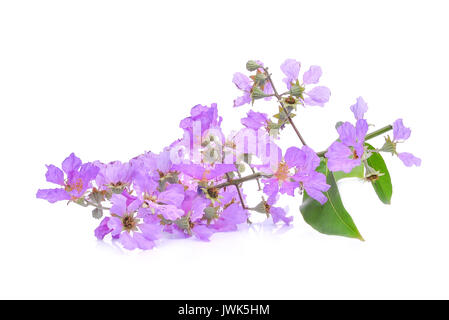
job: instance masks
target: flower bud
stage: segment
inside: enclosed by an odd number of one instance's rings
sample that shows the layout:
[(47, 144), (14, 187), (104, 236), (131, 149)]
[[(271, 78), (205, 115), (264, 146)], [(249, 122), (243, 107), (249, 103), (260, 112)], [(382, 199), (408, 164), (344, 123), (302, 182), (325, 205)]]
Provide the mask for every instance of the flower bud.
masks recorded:
[(251, 98), (254, 100), (261, 99), (267, 97), (268, 95), (263, 92), (259, 87), (254, 87), (251, 93)]
[(254, 71), (263, 66), (260, 65), (260, 64), (253, 60), (249, 60), (246, 64), (246, 69), (249, 71)]
[(365, 169), (365, 175), (364, 179), (367, 181), (371, 181), (372, 182), (378, 180), (380, 176), (383, 176), (384, 174), (380, 172), (369, 166), (366, 160), (362, 163), (364, 163)]
[(254, 81), (257, 86), (263, 86), (265, 83), (267, 79), (266, 75), (263, 73), (257, 73), (254, 77)]
[(295, 84), (294, 86), (293, 84), (290, 90), (290, 94), (294, 96), (299, 97), (302, 99), (303, 99), (303, 93), (305, 89), (305, 88), (299, 85)]
[(391, 152), (392, 154), (396, 154), (396, 143), (391, 140), (389, 136), (385, 138), (385, 142), (380, 151), (385, 152)]

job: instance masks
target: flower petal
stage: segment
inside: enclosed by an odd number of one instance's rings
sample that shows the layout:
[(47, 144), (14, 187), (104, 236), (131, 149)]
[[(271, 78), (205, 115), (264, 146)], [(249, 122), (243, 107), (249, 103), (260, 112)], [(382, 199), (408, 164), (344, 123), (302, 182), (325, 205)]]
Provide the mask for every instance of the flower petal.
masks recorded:
[(78, 157), (76, 157), (74, 153), (72, 153), (63, 161), (62, 166), (63, 171), (67, 174), (69, 174), (76, 170), (81, 166), (82, 162)]
[(353, 112), (356, 119), (356, 120), (363, 119), (364, 115), (367, 111), (368, 110), (368, 106), (362, 97), (358, 97), (356, 103), (350, 107), (351, 111)]
[(310, 67), (308, 71), (305, 72), (303, 76), (303, 80), (304, 84), (314, 84), (318, 83), (322, 73), (321, 67), (313, 65), (313, 66)]
[(50, 203), (54, 203), (58, 201), (65, 200), (69, 200), (71, 199), (70, 195), (63, 189), (57, 188), (55, 189), (39, 189), (37, 192), (36, 197), (40, 199), (44, 199), (50, 202)]
[(318, 106), (323, 107), (325, 103), (327, 103), (329, 100), (331, 93), (329, 88), (322, 86), (319, 86), (315, 87), (311, 90), (305, 93), (308, 97), (304, 98), (304, 103), (307, 105), (314, 106)]
[(410, 137), (411, 133), (411, 129), (410, 128), (406, 128), (403, 124), (403, 120), (401, 119), (397, 119), (393, 124), (393, 138), (395, 141), (402, 140), (406, 140)]
[(46, 180), (49, 182), (54, 183), (59, 185), (64, 186), (64, 174), (62, 170), (57, 167), (53, 165), (47, 165)]
[(135, 239), (134, 240), (128, 232), (122, 232), (120, 235), (119, 240), (121, 244), (122, 244), (124, 248), (129, 250), (133, 250), (137, 248), (137, 243)]
[(405, 152), (401, 152), (403, 153), (398, 153), (398, 156), (401, 161), (408, 167), (410, 167), (414, 165), (416, 166), (420, 166), (421, 164), (421, 159), (417, 157), (416, 158), (413, 154)]

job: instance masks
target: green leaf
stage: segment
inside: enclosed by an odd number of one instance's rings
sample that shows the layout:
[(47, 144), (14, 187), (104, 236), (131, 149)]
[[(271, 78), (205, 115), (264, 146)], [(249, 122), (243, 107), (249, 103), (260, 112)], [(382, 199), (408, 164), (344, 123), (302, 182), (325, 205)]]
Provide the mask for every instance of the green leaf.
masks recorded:
[(338, 181), (344, 178), (348, 178), (352, 177), (363, 178), (364, 176), (364, 168), (363, 164), (362, 164), (352, 169), (354, 170), (350, 171), (352, 172), (346, 173), (342, 171), (334, 172), (333, 174), (336, 181)]
[[(377, 171), (384, 173), (376, 180), (371, 182), (373, 187), (379, 198), (383, 203), (387, 204), (391, 204), (392, 190), (392, 186), (390, 174), (382, 157), (379, 153), (372, 153), (372, 155), (367, 159), (368, 165)], [(369, 148), (367, 149), (374, 149), (374, 147), (367, 143), (364, 144)]]
[(317, 201), (309, 197), (305, 191), (304, 193), (303, 202), (300, 208), (301, 213), (305, 221), (315, 229), (320, 232), (325, 234), (342, 236), (364, 240), (353, 221), (351, 217), (344, 207), (341, 199), (336, 181), (333, 173), (329, 171), (324, 159), (316, 170), (325, 174), (327, 182), (331, 187), (325, 194), (328, 200), (323, 206)]

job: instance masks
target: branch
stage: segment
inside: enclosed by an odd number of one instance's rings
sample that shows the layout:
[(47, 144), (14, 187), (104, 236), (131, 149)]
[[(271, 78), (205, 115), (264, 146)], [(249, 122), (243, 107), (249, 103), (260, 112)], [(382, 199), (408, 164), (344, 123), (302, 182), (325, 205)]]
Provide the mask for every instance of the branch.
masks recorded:
[(263, 67), (263, 69), (267, 77), (267, 78), (271, 85), (274, 93), (274, 95), (277, 99), (282, 109), (286, 115), (289, 122), (292, 126), (296, 134), (300, 140), (303, 145), (307, 145), (305, 141), (294, 123), (283, 103), (281, 100), (281, 95), (279, 95), (271, 78), (271, 76), (268, 71), (268, 68)]
[(237, 179), (232, 180), (213, 186), (212, 185), (209, 189), (213, 188), (217, 188), (218, 189), (233, 185), (237, 186), (244, 182), (257, 179), (263, 177), (270, 178), (273, 176), (270, 174), (266, 174), (259, 172), (248, 176)]

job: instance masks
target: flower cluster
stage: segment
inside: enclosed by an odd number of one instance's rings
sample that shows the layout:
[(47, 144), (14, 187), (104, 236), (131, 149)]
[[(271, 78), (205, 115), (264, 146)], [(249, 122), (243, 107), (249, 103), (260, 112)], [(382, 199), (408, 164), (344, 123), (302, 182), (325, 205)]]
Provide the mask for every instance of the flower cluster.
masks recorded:
[[(242, 127), (226, 136), (221, 127), (222, 122), (216, 103), (209, 106), (197, 105), (192, 108), (189, 115), (179, 123), (184, 134), (159, 153), (146, 152), (124, 163), (117, 161), (106, 163), (96, 161), (84, 163), (73, 153), (62, 162), (61, 169), (54, 165), (47, 165), (46, 180), (58, 187), (38, 190), (36, 197), (51, 202), (65, 201), (92, 208), (92, 216), (100, 221), (93, 234), (101, 240), (108, 236), (130, 250), (138, 248), (143, 250), (152, 249), (167, 233), (179, 237), (194, 237), (207, 242), (214, 233), (234, 231), (242, 224), (251, 223), (252, 214), (264, 214), (276, 223), (290, 224), (293, 219), (279, 203), (281, 197), (306, 194), (324, 208), (329, 200), (328, 192), (332, 186), (328, 175), (333, 172), (349, 173), (358, 167), (365, 166), (367, 172), (373, 169), (367, 161), (373, 153), (388, 152), (399, 157), (406, 166), (419, 165), (422, 161), (409, 153), (396, 151), (396, 144), (410, 138), (410, 129), (404, 127), (401, 118), (393, 123), (393, 139), (387, 137), (381, 149), (368, 148), (366, 143), (369, 124), (363, 117), (368, 108), (361, 96), (350, 108), (356, 119), (355, 125), (350, 122), (338, 123), (337, 128), (339, 138), (325, 151), (317, 153), (305, 143), (292, 119), (300, 106), (324, 106), (329, 100), (331, 94), (327, 87), (317, 85), (322, 75), (320, 66), (311, 66), (299, 79), (301, 63), (288, 58), (280, 67), (284, 75), (285, 93), (278, 92), (268, 70), (261, 61), (249, 61), (246, 69), (254, 74), (234, 73), (233, 82), (243, 94), (234, 100), (234, 107), (239, 107), (259, 99), (276, 100), (276, 108), (272, 115), (250, 109), (245, 117), (241, 119)], [(287, 126), (292, 126), (303, 147), (290, 146), (285, 152), (276, 143)], [(261, 193), (260, 202), (252, 207), (248, 205), (244, 182), (256, 179)]]

